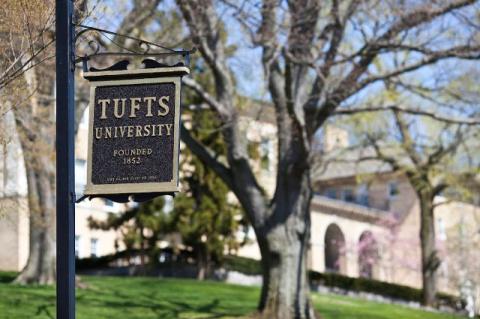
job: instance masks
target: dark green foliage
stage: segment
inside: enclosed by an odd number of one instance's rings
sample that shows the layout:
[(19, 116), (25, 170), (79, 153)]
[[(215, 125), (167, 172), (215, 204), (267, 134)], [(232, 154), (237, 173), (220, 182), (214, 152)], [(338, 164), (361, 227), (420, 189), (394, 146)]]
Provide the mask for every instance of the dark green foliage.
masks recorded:
[[(321, 273), (313, 271), (310, 271), (309, 275), (311, 284), (316, 285), (320, 285), (328, 287), (337, 287), (348, 291), (361, 292), (366, 292), (406, 301), (412, 301), (421, 303), (422, 299), (422, 290), (406, 286), (369, 279), (363, 278), (355, 278), (333, 273)], [(439, 304), (448, 306), (455, 309), (461, 309), (464, 304), (460, 298), (451, 295), (443, 294), (437, 294), (437, 299), (439, 300)]]
[(260, 147), (260, 143), (256, 142), (249, 142), (248, 145), (248, 153), (249, 157), (253, 160), (259, 160), (261, 157), (259, 149)]
[(139, 253), (141, 252), (135, 249), (125, 250), (117, 252), (113, 254), (106, 255), (98, 257), (91, 257), (76, 259), (76, 270), (81, 271), (93, 269), (106, 268), (118, 260), (123, 260), (130, 257), (133, 255), (141, 254)]
[[(400, 285), (374, 280), (363, 278), (355, 278), (333, 273), (323, 273), (311, 271), (309, 273), (310, 284), (314, 286), (320, 285), (328, 287), (335, 287), (349, 291), (360, 292), (367, 292), (391, 298), (407, 301), (421, 302), (422, 298), (422, 290), (406, 286)], [(261, 275), (261, 270), (260, 261), (248, 258), (244, 258), (235, 256), (226, 256), (224, 266), (228, 270), (236, 271), (250, 275)], [(460, 309), (465, 304), (460, 298), (450, 295), (440, 293), (436, 295), (440, 304), (456, 309)]]
[(224, 268), (231, 271), (236, 271), (248, 275), (260, 275), (262, 270), (261, 271), (261, 266), (260, 261), (248, 258), (231, 255), (225, 256), (224, 261)]
[[(181, 235), (184, 244), (193, 249), (200, 267), (204, 267), (208, 275), (212, 263), (221, 263), (225, 251), (234, 251), (239, 248), (240, 243), (236, 235), (240, 228), (245, 225), (242, 213), (238, 205), (231, 202), (228, 197), (229, 189), (215, 173), (187, 149), (182, 152), (183, 183), (183, 190), (175, 199), (175, 208), (173, 214), (173, 223), (176, 229)], [(222, 137), (219, 122), (215, 117), (214, 113), (209, 110), (198, 110), (187, 113), (191, 120), (192, 129), (190, 131), (193, 137), (207, 147), (219, 158), (225, 157), (226, 147)]]
[(11, 282), (15, 279), (18, 274), (13, 272), (0, 272), (0, 283), (7, 283)]
[(116, 214), (110, 213), (106, 221), (98, 221), (89, 216), (89, 224), (90, 228), (104, 230), (113, 229), (121, 231), (127, 252), (137, 248), (144, 252), (140, 255), (149, 255), (150, 260), (156, 260), (157, 250), (157, 242), (170, 232), (171, 228), (171, 216), (163, 210), (164, 202), (163, 197), (158, 197), (150, 201), (141, 204), (136, 207), (121, 213)]

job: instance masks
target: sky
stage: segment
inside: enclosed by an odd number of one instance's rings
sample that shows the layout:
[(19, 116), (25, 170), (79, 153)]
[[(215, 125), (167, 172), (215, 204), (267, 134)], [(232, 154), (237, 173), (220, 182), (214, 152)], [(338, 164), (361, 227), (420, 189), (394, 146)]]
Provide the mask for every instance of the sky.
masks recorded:
[[(270, 102), (270, 96), (265, 86), (261, 61), (261, 49), (252, 47), (248, 36), (236, 19), (232, 15), (232, 11), (223, 6), (219, 6), (218, 13), (222, 16), (228, 31), (228, 44), (236, 45), (238, 49), (229, 60), (230, 65), (237, 82), (237, 91), (241, 95)], [(434, 86), (441, 77), (446, 83), (454, 77), (464, 76), (466, 70), (480, 74), (477, 62), (460, 62), (456, 60), (449, 60), (403, 76), (407, 82), (424, 86)], [(124, 0), (119, 1), (109, 0), (94, 0), (93, 4), (97, 3), (95, 13), (92, 18), (87, 21), (88, 24), (111, 30), (115, 30), (118, 26), (122, 17), (117, 13), (122, 12), (128, 12), (131, 6), (130, 1)], [(468, 31), (458, 23), (465, 17), (456, 15), (433, 24), (433, 28), (444, 28), (449, 31), (435, 39), (435, 46), (444, 47), (460, 40)], [(344, 107), (359, 106), (373, 96), (378, 96), (385, 88), (382, 82), (371, 86), (347, 100)], [(357, 49), (363, 45), (359, 31), (354, 26), (350, 24), (346, 32), (347, 44), (352, 46), (352, 50)], [(370, 69), (371, 73), (379, 72), (379, 66), (385, 69), (391, 68), (394, 62), (393, 54), (383, 55)], [(424, 108), (433, 108), (432, 104), (427, 100), (407, 94), (401, 94), (402, 101), (396, 101), (396, 103), (411, 103), (420, 105)], [(167, 11), (175, 9), (174, 0), (166, 0), (161, 3), (160, 8)], [(466, 115), (458, 104), (447, 110), (447, 114), (454, 115)], [(411, 53), (407, 61), (412, 61), (419, 58), (421, 54)], [(373, 24), (368, 22), (368, 13), (364, 16), (365, 24), (373, 28)], [(412, 35), (421, 39), (422, 33)]]

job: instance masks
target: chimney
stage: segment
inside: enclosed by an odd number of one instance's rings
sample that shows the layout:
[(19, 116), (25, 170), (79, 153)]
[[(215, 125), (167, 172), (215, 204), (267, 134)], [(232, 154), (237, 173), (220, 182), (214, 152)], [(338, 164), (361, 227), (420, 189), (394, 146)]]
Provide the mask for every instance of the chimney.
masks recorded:
[(327, 153), (340, 148), (345, 148), (349, 146), (349, 135), (347, 130), (334, 126), (330, 124), (327, 124), (324, 129), (323, 134), (323, 144), (322, 148), (323, 152)]

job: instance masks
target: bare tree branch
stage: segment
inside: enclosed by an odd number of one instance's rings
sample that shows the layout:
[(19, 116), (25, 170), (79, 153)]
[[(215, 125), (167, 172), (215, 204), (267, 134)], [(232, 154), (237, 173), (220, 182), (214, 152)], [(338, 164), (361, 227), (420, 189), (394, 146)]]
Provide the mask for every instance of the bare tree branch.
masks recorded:
[[(23, 12), (25, 18), (25, 24), (17, 29), (8, 25), (8, 23), (14, 24), (10, 15), (21, 14), (11, 7), (11, 3), (7, 3), (2, 14), (10, 16), (4, 22), (6, 27), (11, 27), (9, 38), (6, 38), (6, 33), (2, 31), (2, 41), (4, 45), (0, 46), (0, 67), (6, 67), (1, 71), (0, 80), (0, 90), (4, 88), (24, 73), (28, 69), (32, 68), (36, 64), (37, 60), (45, 60), (49, 58), (42, 55), (48, 54), (48, 50), (55, 41), (52, 30), (54, 23), (54, 8), (48, 8), (38, 9), (40, 16), (43, 21), (29, 21), (32, 17), (41, 18), (36, 16), (36, 11), (26, 11), (22, 3), (19, 7)], [(45, 14), (40, 13), (41, 10), (46, 10)], [(26, 48), (21, 44), (26, 43)]]
[[(134, 5), (132, 9), (123, 19), (121, 23), (116, 32), (120, 34), (131, 34), (135, 32), (139, 32), (146, 23), (148, 23), (155, 14), (157, 7), (162, 0), (134, 0), (133, 3)], [(120, 46), (125, 47), (126, 38), (119, 36), (115, 36), (112, 40), (112, 42), (118, 43)]]
[(234, 94), (234, 88), (232, 76), (226, 64), (225, 57), (224, 45), (221, 38), (221, 22), (218, 18), (211, 0), (200, 0), (196, 1), (186, 0), (178, 0), (177, 2), (189, 27), (194, 43), (198, 46), (203, 57), (212, 70), (215, 78), (217, 99), (231, 110), (233, 116), (234, 111), (233, 106), (228, 104), (233, 100)]
[(452, 154), (455, 154), (458, 149), (462, 144), (462, 141), (467, 137), (461, 126), (457, 126), (454, 136), (451, 142), (446, 147), (440, 144), (437, 150), (428, 155), (427, 160), (427, 165), (434, 165), (439, 162), (445, 157)]
[(333, 115), (350, 115), (362, 113), (376, 112), (393, 111), (403, 112), (408, 114), (428, 117), (438, 121), (443, 122), (450, 124), (462, 124), (471, 126), (480, 125), (480, 118), (461, 118), (442, 116), (435, 112), (431, 112), (420, 108), (412, 108), (402, 107), (398, 105), (388, 105), (386, 106), (371, 106), (359, 108), (344, 109), (340, 108), (333, 112)]
[(384, 153), (381, 146), (378, 143), (378, 139), (374, 136), (373, 136), (369, 134), (368, 133), (366, 137), (369, 143), (373, 148), (375, 152), (376, 156), (367, 157), (362, 157), (361, 159), (362, 161), (369, 160), (379, 160), (383, 161), (391, 166), (394, 171), (400, 171), (402, 167), (401, 166), (397, 158), (393, 156), (390, 156)]
[(417, 152), (415, 148), (415, 144), (409, 130), (409, 126), (400, 111), (393, 111), (394, 116), (396, 125), (400, 133), (401, 139), (401, 146), (405, 151), (408, 155), (413, 163), (417, 167), (422, 164), (422, 160), (420, 156)]
[(188, 77), (183, 77), (182, 81), (187, 87), (191, 89), (206, 103), (219, 114), (224, 122), (228, 121), (231, 116), (231, 112), (225, 108), (225, 106), (219, 102), (216, 98), (211, 95), (196, 81), (192, 78)]
[[(380, 79), (378, 78), (370, 78), (359, 83), (358, 81), (374, 60), (388, 44), (394, 38), (401, 33), (412, 29), (418, 26), (429, 22), (450, 12), (472, 4), (476, 2), (475, 0), (456, 0), (442, 7), (436, 8), (427, 4), (420, 7), (412, 12), (408, 12), (395, 23), (380, 37), (365, 44), (358, 54), (362, 58), (355, 64), (352, 69), (328, 96), (324, 104), (316, 112), (314, 124), (315, 130), (323, 124), (328, 117), (344, 100), (368, 85)], [(458, 56), (457, 52), (447, 50), (429, 57), (417, 63), (395, 71), (387, 75), (387, 78), (398, 75), (418, 69), (423, 66), (433, 63), (443, 58)], [(310, 99), (308, 104), (304, 105), (307, 109), (317, 105), (320, 99), (320, 92), (316, 92), (316, 96)], [(472, 55), (465, 58), (476, 58)], [(477, 50), (474, 54), (479, 54)]]
[(231, 170), (223, 164), (216, 159), (203, 145), (192, 137), (189, 131), (185, 127), (183, 123), (181, 125), (181, 139), (197, 157), (209, 167), (213, 169), (218, 176), (227, 184), (229, 188), (233, 190), (235, 188), (235, 184), (233, 183)]
[[(325, 88), (325, 82), (328, 77), (336, 59), (339, 47), (342, 41), (345, 29), (345, 21), (341, 21), (338, 10), (338, 1), (332, 2), (331, 15), (335, 23), (330, 24), (326, 27), (333, 28), (329, 47), (322, 65), (317, 73), (317, 76), (311, 89), (309, 97), (304, 107), (307, 110), (314, 110), (317, 106), (320, 97), (319, 93)], [(350, 10), (357, 5), (354, 0), (352, 1)], [(315, 118), (311, 118), (309, 122), (312, 123), (308, 126), (313, 126), (312, 120)]]
[(351, 93), (356, 92), (373, 83), (379, 81), (383, 81), (407, 73), (417, 70), (425, 66), (433, 64), (441, 60), (453, 58), (468, 60), (475, 60), (480, 59), (480, 47), (464, 46), (451, 48), (443, 51), (432, 51), (428, 56), (417, 62), (397, 69), (385, 74), (372, 76), (365, 79), (359, 82), (352, 91)]

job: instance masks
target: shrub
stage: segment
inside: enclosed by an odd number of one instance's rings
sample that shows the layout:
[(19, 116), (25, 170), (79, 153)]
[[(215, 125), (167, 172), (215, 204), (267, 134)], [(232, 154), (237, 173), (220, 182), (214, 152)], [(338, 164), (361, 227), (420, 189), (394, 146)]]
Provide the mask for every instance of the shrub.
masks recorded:
[[(334, 287), (355, 292), (366, 292), (404, 301), (421, 302), (422, 296), (422, 290), (402, 285), (390, 283), (372, 279), (362, 278), (356, 278), (334, 273), (322, 273), (310, 270), (309, 275), (310, 284), (314, 286), (319, 285), (330, 287)], [(257, 275), (261, 274), (261, 266), (260, 261), (248, 258), (235, 256), (226, 256), (224, 260), (224, 267), (228, 270), (237, 271), (249, 275)], [(465, 305), (464, 301), (460, 298), (455, 296), (439, 293), (437, 298), (440, 305), (447, 306), (454, 309), (462, 309)]]
[[(309, 274), (310, 281), (312, 285), (320, 285), (328, 287), (335, 287), (349, 291), (360, 292), (366, 292), (400, 300), (417, 302), (421, 302), (422, 298), (422, 290), (402, 285), (385, 282), (372, 279), (362, 278), (354, 278), (334, 273), (319, 273), (321, 272), (310, 271)], [(436, 295), (440, 305), (447, 306), (454, 309), (462, 309), (465, 305), (464, 301), (460, 298), (455, 296), (440, 293)]]
[(260, 261), (249, 258), (242, 257), (230, 255), (223, 257), (223, 267), (228, 270), (240, 272), (247, 275), (257, 275), (261, 274), (261, 266)]

